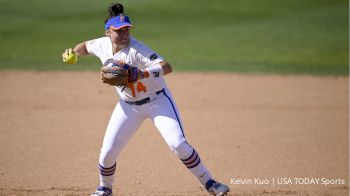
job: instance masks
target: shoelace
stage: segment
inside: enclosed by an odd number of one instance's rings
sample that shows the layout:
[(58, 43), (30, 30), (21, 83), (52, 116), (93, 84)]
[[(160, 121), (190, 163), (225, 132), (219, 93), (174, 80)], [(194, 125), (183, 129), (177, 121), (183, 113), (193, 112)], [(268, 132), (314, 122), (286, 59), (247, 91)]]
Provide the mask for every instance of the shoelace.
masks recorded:
[(97, 194), (103, 196), (103, 194), (107, 193), (106, 192), (102, 190), (98, 190), (93, 194)]

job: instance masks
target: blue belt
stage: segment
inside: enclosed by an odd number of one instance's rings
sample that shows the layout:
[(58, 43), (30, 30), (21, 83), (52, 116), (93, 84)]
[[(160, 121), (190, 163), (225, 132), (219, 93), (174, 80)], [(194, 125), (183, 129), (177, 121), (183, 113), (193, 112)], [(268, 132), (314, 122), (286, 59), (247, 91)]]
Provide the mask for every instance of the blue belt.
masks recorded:
[[(147, 98), (137, 101), (133, 102), (128, 101), (124, 101), (130, 105), (142, 105), (149, 102), (151, 100), (150, 97), (147, 97)], [(165, 91), (164, 88), (161, 90), (156, 92), (157, 96), (158, 95), (163, 92)]]

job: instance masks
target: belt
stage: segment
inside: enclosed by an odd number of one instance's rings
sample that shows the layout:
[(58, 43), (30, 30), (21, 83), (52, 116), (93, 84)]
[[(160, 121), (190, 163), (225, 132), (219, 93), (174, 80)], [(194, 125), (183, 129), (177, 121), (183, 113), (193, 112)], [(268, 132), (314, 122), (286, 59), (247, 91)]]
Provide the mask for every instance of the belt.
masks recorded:
[[(132, 102), (128, 101), (124, 101), (130, 105), (142, 105), (149, 102), (151, 99), (152, 98), (148, 97), (146, 98), (138, 101)], [(164, 88), (161, 90), (156, 92), (156, 95), (158, 95), (163, 92), (164, 92)]]

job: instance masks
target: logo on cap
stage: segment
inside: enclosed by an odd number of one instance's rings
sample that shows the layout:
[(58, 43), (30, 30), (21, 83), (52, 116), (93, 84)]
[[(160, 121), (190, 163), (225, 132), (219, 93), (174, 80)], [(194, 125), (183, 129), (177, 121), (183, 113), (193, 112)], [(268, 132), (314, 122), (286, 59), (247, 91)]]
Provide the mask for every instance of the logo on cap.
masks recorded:
[(124, 19), (124, 15), (120, 15), (120, 22), (124, 22), (125, 18)]

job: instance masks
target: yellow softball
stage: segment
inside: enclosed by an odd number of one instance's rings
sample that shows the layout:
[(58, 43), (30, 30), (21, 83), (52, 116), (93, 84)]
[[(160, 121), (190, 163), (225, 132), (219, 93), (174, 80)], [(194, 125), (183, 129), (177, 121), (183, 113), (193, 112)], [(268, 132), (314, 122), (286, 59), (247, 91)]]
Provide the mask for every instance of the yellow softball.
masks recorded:
[(63, 62), (70, 64), (73, 64), (77, 63), (78, 59), (79, 58), (77, 53), (70, 49), (68, 50), (64, 53), (63, 60)]

